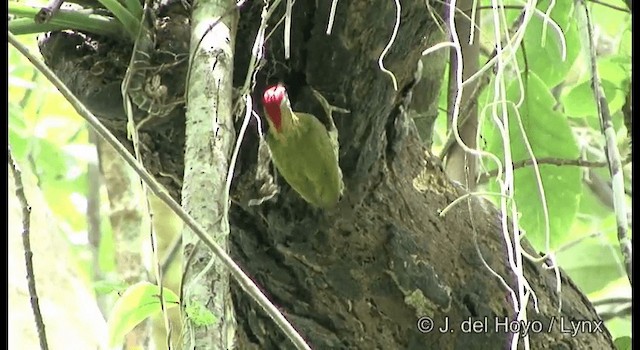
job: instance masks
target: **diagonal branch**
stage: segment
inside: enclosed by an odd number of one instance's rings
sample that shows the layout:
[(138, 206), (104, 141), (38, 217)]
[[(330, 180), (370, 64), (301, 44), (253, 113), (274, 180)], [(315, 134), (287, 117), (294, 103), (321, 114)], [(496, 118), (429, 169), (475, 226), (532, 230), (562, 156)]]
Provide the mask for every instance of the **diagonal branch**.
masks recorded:
[(22, 180), (21, 172), (12, 155), (10, 147), (8, 148), (8, 160), (10, 168), (14, 178), (16, 195), (22, 206), (23, 226), (22, 239), (23, 243), (27, 277), (27, 282), (31, 305), (34, 316), (41, 349), (48, 350), (45, 327), (40, 309), (38, 296), (37, 295), (36, 285), (32, 259), (33, 253), (31, 249), (30, 238), (30, 220), (31, 208), (28, 203), (24, 192), (24, 188)]
[(157, 182), (149, 172), (145, 170), (117, 139), (73, 94), (69, 89), (46, 65), (42, 60), (33, 55), (24, 45), (17, 40), (16, 36), (8, 32), (8, 42), (21, 52), (38, 70), (44, 74), (70, 103), (74, 108), (96, 131), (102, 138), (115, 148), (129, 166), (131, 166), (153, 193), (170, 207), (198, 237), (226, 266), (243, 290), (262, 307), (278, 326), (289, 338), (298, 349), (310, 349), (303, 339), (283, 315), (269, 300), (252, 280), (206, 232), (168, 193), (161, 184)]
[[(559, 166), (573, 166), (589, 168), (595, 168), (608, 166), (608, 163), (603, 161), (591, 161), (578, 158), (579, 159), (570, 159), (547, 157), (548, 158), (527, 159), (513, 163), (513, 168), (514, 170), (528, 166), (533, 165), (535, 161), (538, 165), (545, 164)], [(485, 183), (488, 179), (497, 175), (498, 171), (497, 170), (493, 170), (485, 174), (479, 176), (478, 183)], [(632, 160), (628, 156), (623, 162), (623, 164), (627, 164)]]

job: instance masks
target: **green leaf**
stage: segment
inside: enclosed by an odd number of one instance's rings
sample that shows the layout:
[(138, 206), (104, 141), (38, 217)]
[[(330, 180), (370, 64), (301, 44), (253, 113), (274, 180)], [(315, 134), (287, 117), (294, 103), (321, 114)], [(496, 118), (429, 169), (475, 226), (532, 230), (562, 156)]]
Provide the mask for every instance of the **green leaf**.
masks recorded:
[(111, 225), (109, 220), (101, 220), (100, 226), (101, 226), (100, 230), (101, 234), (100, 244), (98, 250), (98, 262), (100, 270), (107, 274), (116, 271), (116, 249), (113, 232)]
[(627, 336), (623, 337), (620, 337), (616, 339), (615, 338), (614, 344), (617, 350), (631, 350), (632, 348), (631, 343), (632, 345), (632, 338)]
[[(534, 74), (530, 74), (526, 88), (526, 98), (518, 111), (527, 137), (536, 158), (550, 157), (562, 159), (578, 159), (579, 151), (567, 119), (560, 113), (552, 109), (555, 103), (544, 82)], [(554, 165), (542, 164), (539, 167), (549, 213), (550, 245), (553, 249), (568, 239), (567, 234), (575, 218), (583, 188), (580, 169), (576, 167), (559, 167)], [(542, 202), (533, 167), (527, 166), (514, 170), (515, 198), (521, 216), (519, 222), (520, 226), (526, 233), (529, 240), (537, 250), (545, 251), (545, 225)], [(514, 162), (531, 159), (518, 125), (515, 111), (513, 105), (509, 110), (509, 131), (511, 155)], [(483, 132), (486, 142), (487, 150), (502, 159), (504, 155), (501, 136), (494, 124), (486, 123)], [(518, 89), (518, 85), (515, 81), (507, 88), (507, 100), (518, 101), (521, 94)], [(493, 191), (500, 191), (492, 180), (489, 186)]]
[[(533, 16), (526, 29), (518, 61), (521, 70), (527, 68), (538, 76), (548, 88), (552, 88), (564, 81), (567, 74), (571, 69), (582, 48), (579, 32), (575, 17), (571, 14), (575, 10), (571, 1), (560, 1), (555, 4), (551, 12), (551, 18), (561, 29), (562, 33), (559, 33), (553, 29), (553, 26), (537, 15)], [(548, 6), (548, 1), (540, 1), (537, 7), (545, 13)], [(566, 56), (564, 62), (562, 58), (562, 34), (566, 45)], [(547, 31), (543, 41), (543, 30)], [(514, 21), (517, 13), (513, 10)], [(525, 64), (524, 55), (526, 55), (526, 68)]]
[(611, 82), (615, 87), (626, 89), (630, 78), (631, 66), (631, 57), (627, 55), (617, 54), (602, 59), (598, 59), (597, 64), (598, 72), (601, 79)]
[[(80, 158), (77, 151), (83, 147), (87, 150), (92, 150), (92, 146), (84, 145), (73, 146), (68, 144), (62, 147), (48, 139), (36, 137), (29, 138), (30, 146), (30, 154), (33, 159), (34, 172), (38, 179), (38, 184), (43, 191), (45, 198), (50, 205), (52, 212), (59, 218), (70, 224), (70, 228), (76, 232), (86, 230), (86, 224), (85, 209), (83, 205), (78, 206), (83, 200), (74, 202), (72, 195), (76, 198), (84, 197), (88, 187), (86, 169), (86, 161)], [(85, 151), (85, 158), (95, 154)]]
[[(591, 301), (612, 299), (619, 298), (629, 298), (629, 301), (632, 297), (632, 288), (628, 279), (628, 277), (624, 271), (622, 266), (620, 266), (620, 274), (618, 278), (612, 281), (607, 284), (602, 288), (586, 295)], [(612, 306), (611, 304), (607, 305), (600, 305), (596, 307), (596, 310), (600, 309), (611, 308)]]
[(21, 160), (25, 159), (28, 150), (29, 142), (28, 144), (29, 133), (23, 117), (22, 109), (18, 106), (10, 102), (9, 105), (9, 133), (9, 142), (14, 158)]
[(214, 325), (217, 321), (216, 316), (202, 305), (198, 303), (190, 303), (186, 306), (185, 311), (188, 316), (193, 322), (196, 326), (209, 326)]
[(35, 69), (33, 65), (28, 63), (28, 62), (19, 51), (12, 47), (9, 51), (9, 88), (15, 98), (22, 99), (25, 90), (37, 87), (35, 80), (34, 82)]
[[(160, 295), (160, 290), (158, 286), (147, 282), (140, 282), (129, 287), (116, 302), (112, 311), (108, 322), (109, 342), (110, 346), (114, 346), (121, 344), (126, 334), (143, 321), (149, 317), (161, 312)], [(169, 309), (178, 305), (179, 299), (177, 295), (167, 288), (163, 288), (163, 294), (165, 301), (165, 309)]]
[(579, 210), (578, 219), (572, 230), (573, 237), (576, 238), (597, 232), (602, 235), (602, 239), (606, 239), (612, 244), (618, 244), (617, 231), (617, 227), (615, 213), (612, 208), (603, 203), (601, 199), (591, 190), (586, 187), (581, 199)]
[[(593, 92), (590, 81), (578, 85), (572, 89), (565, 95), (561, 99), (565, 109), (566, 114), (574, 118), (578, 118), (587, 117), (590, 125), (599, 130), (599, 118)], [(603, 80), (602, 85), (611, 115), (620, 110), (625, 102), (625, 92), (608, 80)]]
[[(588, 299), (593, 302), (607, 300), (612, 301), (619, 298), (628, 300), (628, 302), (623, 302), (601, 303), (595, 307), (597, 313), (601, 315), (605, 313), (616, 313), (615, 317), (610, 318), (605, 321), (605, 325), (610, 334), (613, 339), (617, 339), (621, 337), (632, 337), (632, 312), (622, 312), (627, 306), (631, 306), (632, 296), (633, 292), (628, 277), (624, 271), (623, 267), (619, 266), (620, 271), (617, 279), (608, 283), (602, 288), (587, 295)], [(576, 259), (584, 259), (584, 256), (575, 256)], [(614, 246), (618, 246), (617, 242)], [(615, 249), (613, 246), (609, 248)]]
[(54, 181), (64, 179), (67, 171), (70, 160), (57, 144), (55, 144), (46, 139), (34, 137), (32, 140), (32, 156), (36, 165), (35, 171), (40, 183), (41, 182), (46, 181)]
[(620, 264), (622, 258), (617, 244), (611, 245), (602, 239), (596, 238), (584, 240), (568, 249), (557, 253), (557, 260), (559, 264), (569, 275), (585, 294), (593, 293), (602, 289), (609, 283), (619, 278), (625, 274), (624, 269)]
[(621, 36), (621, 40), (619, 49), (619, 53), (622, 55), (626, 57), (631, 58), (632, 46), (632, 32), (630, 22), (626, 29)]
[[(597, 5), (590, 8), (593, 22), (594, 20), (594, 25), (597, 26), (598, 30), (602, 32), (601, 36), (617, 36), (631, 21), (631, 14), (607, 6)], [(627, 6), (623, 0), (608, 0), (607, 3), (620, 8), (627, 8)]]
[(106, 295), (114, 292), (119, 294), (123, 292), (127, 289), (127, 285), (123, 281), (103, 280), (98, 280), (93, 283), (93, 287), (95, 291), (98, 295)]

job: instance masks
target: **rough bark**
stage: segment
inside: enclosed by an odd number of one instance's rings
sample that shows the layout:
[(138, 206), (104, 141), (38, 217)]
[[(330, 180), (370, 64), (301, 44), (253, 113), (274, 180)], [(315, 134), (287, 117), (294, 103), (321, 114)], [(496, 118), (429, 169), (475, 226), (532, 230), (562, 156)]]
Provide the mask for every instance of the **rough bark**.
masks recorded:
[[(472, 240), (475, 236), (487, 263), (513, 287), (515, 277), (508, 272), (498, 213), (491, 205), (474, 200), (457, 206), (443, 218), (437, 213), (461, 194), (432, 157), (426, 156), (415, 129), (403, 110), (413, 84), (414, 69), (429, 38), (438, 29), (422, 1), (402, 1), (401, 25), (395, 42), (383, 64), (396, 75), (400, 89), (395, 92), (388, 76), (379, 71), (377, 60), (391, 34), (395, 16), (394, 2), (383, 0), (339, 1), (331, 36), (325, 34), (331, 2), (309, 0), (297, 0), (293, 8), (291, 59), (284, 62), (283, 29), (278, 26), (266, 44), (266, 65), (258, 76), (254, 97), (268, 84), (282, 81), (287, 85), (295, 109), (316, 113), (313, 100), (295, 92), (309, 85), (322, 92), (331, 104), (349, 109), (351, 115), (335, 117), (341, 140), (340, 161), (346, 184), (345, 196), (336, 210), (322, 211), (311, 208), (279, 178), (281, 194), (257, 207), (248, 207), (235, 200), (230, 212), (232, 254), (315, 349), (407, 349), (506, 348), (511, 335), (497, 332), (465, 333), (461, 331), (420, 333), (415, 325), (420, 316), (432, 317), (438, 328), (448, 316), (452, 328), (467, 318), (514, 317), (508, 293), (481, 263)], [(553, 274), (531, 263), (525, 263), (525, 274), (538, 297), (539, 314), (529, 307), (529, 318), (545, 325), (556, 322), (551, 332), (530, 334), (533, 347), (558, 349), (613, 348), (609, 332), (579, 333), (574, 337), (561, 331), (559, 321), (599, 319), (589, 302), (564, 274), (562, 278), (562, 311), (557, 313), (559, 299)], [(238, 349), (291, 349), (291, 345), (258, 306), (231, 283), (238, 328)], [(169, 173), (181, 178), (184, 117), (179, 115), (159, 128), (144, 131), (150, 171)], [(234, 85), (239, 86), (244, 80), (261, 10), (262, 2), (247, 2), (241, 10), (235, 60)], [(254, 133), (244, 140), (233, 188), (232, 198), (247, 198), (254, 185), (257, 141)], [(179, 198), (180, 188), (172, 181), (166, 182), (174, 198)], [(49, 66), (65, 67), (58, 56), (49, 56)], [(272, 28), (284, 12), (284, 5), (271, 19)], [(171, 144), (157, 138), (171, 130)], [(62, 60), (74, 60), (67, 53)]]
[[(188, 107), (186, 115), (186, 133), (184, 183), (182, 189), (182, 206), (224, 250), (228, 252), (229, 230), (225, 189), (229, 163), (235, 134), (233, 126), (232, 97), (233, 47), (237, 22), (236, 12), (219, 20), (236, 3), (226, 0), (193, 1), (191, 45), (193, 58), (188, 89)], [(186, 311), (197, 307), (205, 309), (215, 315), (216, 321), (211, 324), (194, 321), (198, 315), (187, 315), (183, 343), (183, 349), (233, 349), (236, 325), (230, 303), (229, 274), (222, 261), (203, 245), (198, 243), (199, 239), (191, 230), (185, 227), (183, 234), (183, 265), (182, 306)]]

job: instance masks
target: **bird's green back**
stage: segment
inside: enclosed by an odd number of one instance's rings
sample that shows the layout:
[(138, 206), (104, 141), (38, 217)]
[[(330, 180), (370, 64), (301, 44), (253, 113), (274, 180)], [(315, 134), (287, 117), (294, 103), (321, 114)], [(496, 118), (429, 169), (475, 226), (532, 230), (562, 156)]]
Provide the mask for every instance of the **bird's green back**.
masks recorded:
[(286, 181), (297, 192), (308, 202), (317, 207), (328, 208), (335, 206), (343, 190), (342, 174), (339, 167), (337, 150), (332, 143), (329, 133), (323, 124), (313, 116), (305, 113), (295, 113), (298, 119), (293, 128), (288, 130), (285, 137), (276, 137), (272, 129), (267, 136), (267, 140), (275, 166)]

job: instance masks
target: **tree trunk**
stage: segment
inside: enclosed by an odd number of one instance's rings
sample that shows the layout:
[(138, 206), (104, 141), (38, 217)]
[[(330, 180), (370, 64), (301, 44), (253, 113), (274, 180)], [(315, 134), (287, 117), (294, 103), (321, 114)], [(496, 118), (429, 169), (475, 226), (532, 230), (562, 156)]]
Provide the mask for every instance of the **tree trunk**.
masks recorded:
[[(435, 158), (428, 156), (406, 111), (414, 81), (415, 67), (431, 37), (442, 34), (433, 19), (445, 16), (441, 3), (430, 4), (437, 13), (430, 15), (424, 1), (403, 1), (398, 35), (382, 63), (397, 78), (398, 90), (394, 90), (391, 78), (380, 70), (377, 61), (392, 34), (396, 10), (394, 2), (385, 0), (339, 1), (331, 34), (325, 34), (330, 13), (331, 1), (297, 0), (293, 7), (290, 60), (284, 61), (283, 26), (277, 26), (265, 45), (267, 62), (257, 76), (254, 102), (268, 84), (285, 82), (295, 109), (313, 113), (313, 98), (301, 93), (308, 84), (321, 92), (331, 104), (351, 110), (350, 115), (335, 115), (340, 141), (340, 163), (346, 183), (345, 195), (335, 210), (322, 211), (309, 206), (279, 177), (280, 192), (274, 199), (250, 208), (241, 199), (255, 195), (256, 134), (245, 136), (233, 184), (230, 214), (232, 255), (315, 349), (482, 349), (507, 347), (513, 334), (495, 331), (496, 321), (516, 320), (509, 293), (482, 263), (474, 243), (475, 239), (486, 262), (514, 289), (516, 280), (508, 265), (499, 212), (488, 203), (474, 199), (456, 206), (442, 218), (438, 212), (464, 193), (449, 181)], [(579, 349), (584, 348), (614, 348), (609, 331), (581, 332), (572, 338), (570, 320), (599, 320), (594, 308), (566, 276), (562, 276), (562, 310), (558, 312), (560, 302), (553, 273), (525, 260), (525, 274), (538, 299), (539, 314), (529, 302), (528, 318), (552, 330), (528, 333), (533, 348)], [(293, 346), (259, 307), (232, 282), (232, 292), (238, 327), (237, 349), (281, 349)], [(181, 178), (183, 163), (176, 148), (184, 146), (184, 116), (178, 115), (158, 128), (142, 131), (148, 159), (144, 162), (153, 174), (169, 173)], [(234, 65), (234, 87), (244, 82), (263, 2), (247, 2), (240, 10)], [(481, 320), (488, 317), (487, 331), (466, 332), (460, 327), (466, 319)], [(427, 334), (417, 330), (420, 317), (430, 317), (437, 328)], [(164, 175), (163, 179), (174, 197), (179, 199), (180, 187)], [(284, 13), (283, 3), (269, 20), (271, 31)], [(43, 50), (50, 66), (65, 67), (51, 58), (45, 42)], [(440, 332), (447, 319), (452, 331)], [(98, 105), (90, 95), (86, 103)]]

